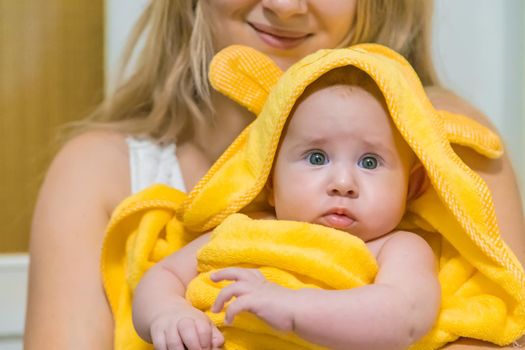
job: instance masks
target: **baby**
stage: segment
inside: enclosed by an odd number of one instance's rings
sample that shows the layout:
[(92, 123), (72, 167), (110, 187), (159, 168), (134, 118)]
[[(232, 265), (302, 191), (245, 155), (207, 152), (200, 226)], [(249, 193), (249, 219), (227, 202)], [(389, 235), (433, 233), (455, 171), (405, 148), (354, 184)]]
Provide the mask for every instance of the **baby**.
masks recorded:
[[(382, 95), (375, 83), (368, 75), (355, 68), (345, 67), (330, 71), (309, 86), (296, 103), (283, 134), (267, 187), (269, 203), (276, 211), (262, 215), (267, 219), (302, 221), (342, 230), (363, 240), (377, 261), (379, 269), (373, 284), (348, 290), (288, 289), (266, 280), (259, 270), (233, 267), (213, 272), (212, 281), (233, 280), (220, 292), (212, 308), (214, 312), (220, 312), (228, 301), (225, 321), (229, 324), (240, 311), (252, 312), (277, 330), (290, 331), (311, 342), (333, 349), (405, 349), (430, 330), (438, 314), (440, 302), (440, 287), (437, 277), (435, 257), (425, 240), (412, 232), (395, 230), (404, 215), (407, 201), (418, 197), (426, 188), (426, 175), (424, 169), (392, 123)], [(133, 321), (138, 334), (159, 349), (217, 349), (224, 343), (224, 337), (203, 312), (190, 305), (184, 298), (186, 287), (197, 274), (197, 251), (210, 240), (210, 233), (206, 233), (148, 270), (136, 289), (133, 304)]]

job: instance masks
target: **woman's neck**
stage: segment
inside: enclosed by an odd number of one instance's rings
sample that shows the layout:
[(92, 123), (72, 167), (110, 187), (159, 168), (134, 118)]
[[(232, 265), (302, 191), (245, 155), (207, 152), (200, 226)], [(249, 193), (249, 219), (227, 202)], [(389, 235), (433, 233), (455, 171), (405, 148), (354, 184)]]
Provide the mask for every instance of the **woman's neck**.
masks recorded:
[(206, 124), (202, 123), (195, 125), (194, 138), (177, 145), (177, 153), (187, 190), (191, 189), (196, 183), (208, 170), (211, 166), (249, 123), (254, 120), (254, 115), (243, 107), (217, 92), (212, 92), (212, 103), (215, 109), (214, 121)]
[(218, 158), (249, 123), (253, 122), (254, 116), (248, 110), (234, 102), (220, 93), (214, 91), (212, 94), (212, 101), (215, 111), (215, 115), (212, 122), (206, 124), (202, 123), (196, 125), (194, 137), (190, 142), (201, 149), (206, 158), (210, 160), (210, 165), (218, 159)]

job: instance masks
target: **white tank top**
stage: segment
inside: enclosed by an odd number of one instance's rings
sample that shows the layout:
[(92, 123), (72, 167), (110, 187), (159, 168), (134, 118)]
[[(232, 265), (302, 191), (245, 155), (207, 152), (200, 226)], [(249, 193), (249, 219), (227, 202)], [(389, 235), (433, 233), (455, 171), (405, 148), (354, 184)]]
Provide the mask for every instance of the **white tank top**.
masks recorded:
[(131, 187), (132, 193), (136, 193), (154, 184), (162, 183), (170, 186), (182, 191), (186, 192), (178, 161), (176, 157), (175, 149), (175, 144), (160, 145), (149, 139), (140, 139), (132, 137), (127, 137), (126, 140), (129, 150), (130, 169)]

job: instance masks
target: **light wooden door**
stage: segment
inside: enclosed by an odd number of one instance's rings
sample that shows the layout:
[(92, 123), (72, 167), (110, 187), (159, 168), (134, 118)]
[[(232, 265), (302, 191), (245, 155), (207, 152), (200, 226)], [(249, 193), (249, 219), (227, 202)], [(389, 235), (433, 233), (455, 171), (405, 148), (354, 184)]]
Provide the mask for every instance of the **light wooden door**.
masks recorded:
[(27, 251), (31, 215), (36, 194), (54, 149), (58, 127), (66, 122), (83, 117), (101, 98), (103, 93), (103, 0), (0, 0), (0, 252)]

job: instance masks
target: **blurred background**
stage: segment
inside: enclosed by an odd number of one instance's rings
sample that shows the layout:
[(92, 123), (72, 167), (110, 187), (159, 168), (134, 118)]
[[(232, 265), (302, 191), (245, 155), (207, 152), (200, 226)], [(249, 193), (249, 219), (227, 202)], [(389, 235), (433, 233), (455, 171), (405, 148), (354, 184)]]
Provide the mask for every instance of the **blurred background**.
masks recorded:
[[(119, 54), (132, 24), (148, 0), (0, 0), (0, 346), (0, 350), (22, 349), (21, 339), (26, 291), (27, 255), (30, 221), (35, 198), (49, 161), (58, 144), (56, 136), (60, 124), (84, 117), (113, 85), (112, 76), (118, 63)], [(435, 0), (434, 35), (434, 57), (442, 83), (471, 102), (489, 116), (504, 138), (520, 180), (521, 187), (525, 189), (525, 103), (525, 2), (521, 0)]]

